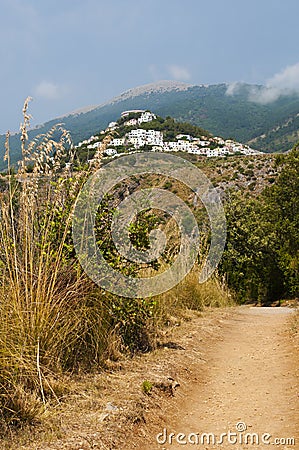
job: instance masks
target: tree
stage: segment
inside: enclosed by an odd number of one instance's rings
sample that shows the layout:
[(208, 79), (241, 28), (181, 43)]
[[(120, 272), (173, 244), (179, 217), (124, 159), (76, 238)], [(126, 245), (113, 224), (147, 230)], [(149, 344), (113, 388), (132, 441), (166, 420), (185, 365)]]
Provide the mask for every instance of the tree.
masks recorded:
[(279, 243), (278, 262), (280, 269), (284, 275), (284, 284), (285, 292), (291, 296), (299, 296), (299, 143), (291, 152), (286, 155), (279, 156), (277, 159), (277, 165), (282, 167), (281, 171), (275, 183), (269, 188), (264, 193), (265, 200), (269, 206), (271, 217), (271, 222), (276, 234), (276, 237)]
[(227, 277), (229, 286), (235, 290), (240, 301), (256, 301), (262, 304), (267, 304), (285, 297), (299, 297), (299, 144), (290, 153), (277, 158), (277, 165), (281, 167), (281, 171), (275, 182), (270, 187), (266, 188), (260, 197), (256, 199), (245, 199), (239, 194), (231, 194), (226, 207), (228, 227), (228, 239), (220, 269)]
[(228, 240), (223, 259), (221, 269), (226, 275), (229, 286), (233, 288), (241, 302), (253, 301), (265, 304), (266, 303), (278, 299), (282, 294), (282, 275), (277, 262), (277, 243), (274, 230), (267, 218), (267, 206), (259, 200), (252, 199), (247, 201), (239, 194), (231, 197), (229, 204), (227, 206)]

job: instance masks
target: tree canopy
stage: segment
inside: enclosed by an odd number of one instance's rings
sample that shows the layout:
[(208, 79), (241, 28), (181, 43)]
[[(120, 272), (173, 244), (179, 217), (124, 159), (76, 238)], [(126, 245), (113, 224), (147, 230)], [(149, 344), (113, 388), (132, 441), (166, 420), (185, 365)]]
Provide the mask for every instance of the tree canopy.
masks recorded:
[(280, 168), (280, 173), (275, 182), (264, 190), (260, 197), (256, 199), (245, 199), (239, 194), (231, 194), (227, 205), (228, 239), (221, 267), (221, 271), (226, 274), (229, 286), (233, 288), (242, 302), (254, 300), (262, 304), (267, 304), (279, 299), (299, 296), (299, 143), (290, 153), (277, 156), (277, 164)]

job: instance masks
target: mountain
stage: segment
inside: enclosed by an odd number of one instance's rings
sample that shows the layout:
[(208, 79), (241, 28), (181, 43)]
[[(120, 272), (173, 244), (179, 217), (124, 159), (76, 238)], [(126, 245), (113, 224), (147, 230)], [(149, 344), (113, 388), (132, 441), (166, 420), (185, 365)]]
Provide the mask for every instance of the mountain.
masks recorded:
[[(252, 93), (258, 93), (264, 87), (247, 84), (239, 84), (237, 89), (231, 89), (227, 84), (207, 85), (190, 85), (183, 83), (167, 81), (141, 86), (126, 92), (105, 104), (77, 111), (61, 118), (52, 120), (30, 131), (28, 135), (30, 139), (49, 130), (56, 123), (63, 122), (66, 129), (70, 131), (75, 144), (106, 128), (109, 122), (116, 120), (122, 111), (134, 109), (148, 109), (163, 117), (171, 116), (180, 121), (185, 121), (208, 130), (213, 134), (235, 139), (240, 142), (247, 143), (254, 148), (266, 152), (280, 152), (289, 150), (299, 139), (299, 95), (283, 96), (271, 103), (265, 104), (252, 101)], [(19, 134), (11, 136), (11, 159), (14, 163), (20, 156)], [(5, 136), (1, 135), (0, 140), (0, 156), (1, 160), (4, 153)], [(1, 163), (0, 168), (5, 167)]]

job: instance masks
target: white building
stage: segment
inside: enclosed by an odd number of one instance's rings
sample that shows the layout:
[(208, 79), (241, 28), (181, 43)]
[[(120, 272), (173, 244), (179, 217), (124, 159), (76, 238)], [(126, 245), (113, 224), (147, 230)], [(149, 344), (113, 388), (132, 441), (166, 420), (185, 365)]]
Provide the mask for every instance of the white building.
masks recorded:
[(190, 141), (193, 139), (192, 136), (191, 136), (187, 134), (180, 134), (176, 136), (176, 139), (180, 140), (182, 139), (186, 139)]
[(126, 138), (129, 140), (131, 138), (145, 138), (147, 131), (139, 128), (140, 129), (134, 129), (129, 132), (126, 134)]
[(115, 147), (119, 146), (123, 146), (125, 142), (125, 138), (115, 138), (108, 144), (111, 146)]
[(87, 148), (90, 149), (96, 149), (100, 147), (101, 147), (101, 142), (95, 142), (95, 143), (87, 145)]
[(163, 134), (161, 131), (151, 130), (135, 129), (127, 133), (125, 137), (127, 142), (131, 144), (136, 148), (139, 148), (145, 145), (159, 146), (163, 146)]
[(194, 143), (203, 147), (209, 146), (211, 143), (210, 141), (206, 140), (197, 139), (193, 141), (195, 142)]
[(195, 144), (185, 140), (180, 140), (178, 141), (172, 141), (168, 142), (168, 147), (174, 151), (191, 152), (194, 150), (198, 149), (198, 146)]
[(114, 148), (107, 148), (104, 153), (108, 156), (112, 156), (118, 153), (117, 152)]
[(146, 111), (144, 110), (126, 110), (128, 111), (123, 111), (121, 114), (122, 119), (124, 117), (126, 117), (133, 113), (133, 114), (138, 113), (143, 113)]
[(199, 155), (206, 156), (207, 151), (211, 149), (209, 148), (197, 148), (199, 147), (191, 149), (187, 152), (189, 153)]
[(133, 118), (129, 120), (124, 123), (125, 126), (134, 126), (138, 124), (138, 123), (137, 119)]
[(146, 112), (143, 112), (138, 120), (139, 125), (140, 124), (143, 123), (147, 123), (152, 121), (152, 120), (156, 119), (156, 115), (148, 111), (144, 111)]
[(153, 130), (149, 130), (147, 136), (147, 143), (151, 145), (159, 146), (163, 145), (163, 133), (160, 131)]
[(221, 138), (219, 137), (215, 137), (212, 139), (218, 143), (218, 144), (223, 145), (224, 145), (225, 141)]
[(117, 126), (117, 122), (111, 122), (109, 123), (107, 128), (111, 130), (115, 129)]
[(206, 156), (209, 157), (215, 157), (219, 156), (219, 150), (217, 149), (208, 149), (206, 153)]

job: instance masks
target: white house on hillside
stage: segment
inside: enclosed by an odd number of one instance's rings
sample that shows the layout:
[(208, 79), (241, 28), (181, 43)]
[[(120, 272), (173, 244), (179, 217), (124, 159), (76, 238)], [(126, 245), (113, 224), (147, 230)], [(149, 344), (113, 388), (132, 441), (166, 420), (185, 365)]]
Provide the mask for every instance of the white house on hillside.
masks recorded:
[(125, 137), (127, 142), (128, 142), (134, 146), (135, 148), (139, 148), (145, 145), (163, 146), (163, 134), (161, 131), (151, 130), (138, 129), (134, 129), (127, 133)]
[(109, 144), (109, 145), (114, 147), (115, 146), (123, 146), (125, 142), (125, 138), (114, 138)]
[(117, 152), (114, 148), (108, 148), (106, 149), (105, 150), (105, 154), (108, 156), (113, 156), (118, 153)]
[(146, 111), (142, 113), (140, 119), (139, 117), (138, 122), (139, 124), (143, 123), (147, 123), (150, 122), (155, 119), (156, 119), (156, 115), (148, 111)]

